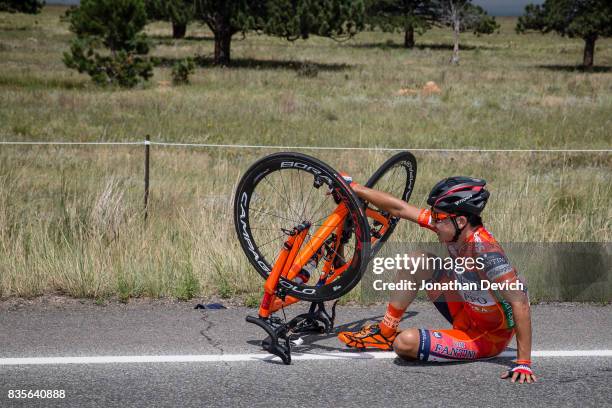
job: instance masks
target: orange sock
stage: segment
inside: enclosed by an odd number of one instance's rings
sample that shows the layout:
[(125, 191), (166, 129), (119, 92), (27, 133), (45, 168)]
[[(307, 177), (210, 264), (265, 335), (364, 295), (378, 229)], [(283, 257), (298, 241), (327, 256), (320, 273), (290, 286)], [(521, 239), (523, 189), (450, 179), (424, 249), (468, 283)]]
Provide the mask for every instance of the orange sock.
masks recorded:
[(386, 337), (390, 337), (395, 333), (400, 322), (402, 316), (405, 310), (400, 310), (389, 304), (385, 315), (380, 325), (381, 334)]

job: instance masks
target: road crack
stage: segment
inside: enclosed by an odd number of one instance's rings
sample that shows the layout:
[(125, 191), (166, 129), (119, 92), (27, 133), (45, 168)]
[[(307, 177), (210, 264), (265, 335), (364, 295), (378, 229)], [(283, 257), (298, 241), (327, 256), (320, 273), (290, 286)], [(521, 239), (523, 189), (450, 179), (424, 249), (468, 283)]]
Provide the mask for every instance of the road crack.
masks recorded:
[[(200, 333), (204, 338), (210, 346), (219, 351), (221, 355), (226, 354), (222, 342), (218, 340), (214, 339), (209, 335), (216, 326), (216, 325), (213, 321), (209, 320), (209, 317), (206, 311), (202, 311), (201, 319), (205, 325), (200, 331)], [(232, 366), (229, 361), (222, 361), (223, 366), (227, 367), (228, 373), (222, 377), (224, 377), (223, 386), (226, 389), (231, 386), (232, 381), (231, 378)]]

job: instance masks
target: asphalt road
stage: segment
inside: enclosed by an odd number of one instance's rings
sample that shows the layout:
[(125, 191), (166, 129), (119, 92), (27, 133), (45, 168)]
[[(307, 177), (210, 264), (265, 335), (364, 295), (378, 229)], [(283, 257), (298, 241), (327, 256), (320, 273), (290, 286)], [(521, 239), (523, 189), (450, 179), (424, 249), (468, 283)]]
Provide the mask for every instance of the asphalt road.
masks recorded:
[[(71, 406), (78, 407), (185, 406), (214, 407), (289, 405), (296, 406), (467, 406), (612, 406), (609, 383), (612, 378), (612, 357), (565, 357), (555, 356), (534, 358), (538, 383), (530, 385), (511, 384), (498, 378), (510, 358), (499, 358), (475, 363), (427, 364), (405, 362), (397, 358), (371, 358), (376, 353), (360, 353), (360, 359), (351, 358), (333, 334), (304, 337), (304, 344), (294, 350), (294, 356), (304, 356), (287, 367), (275, 359), (230, 362), (231, 356), (263, 353), (258, 344), (264, 336), (262, 330), (243, 321), (246, 314), (256, 314), (255, 309), (193, 310), (194, 303), (145, 302), (99, 306), (90, 303), (45, 301), (31, 303), (0, 303), (0, 406)], [(568, 304), (533, 305), (534, 351), (612, 350), (612, 306)], [(118, 356), (178, 356), (220, 356), (225, 361), (190, 362), (74, 364), (7, 364), (10, 358)], [(367, 308), (339, 307), (337, 330), (358, 328), (366, 321), (380, 318), (385, 306)], [(401, 327), (448, 327), (431, 304), (419, 303), (412, 306)], [(65, 390), (64, 399), (8, 399), (9, 390), (40, 390)], [(309, 359), (332, 353), (344, 353), (348, 356), (323, 361)], [(287, 311), (289, 316), (303, 311), (304, 306), (294, 306)]]

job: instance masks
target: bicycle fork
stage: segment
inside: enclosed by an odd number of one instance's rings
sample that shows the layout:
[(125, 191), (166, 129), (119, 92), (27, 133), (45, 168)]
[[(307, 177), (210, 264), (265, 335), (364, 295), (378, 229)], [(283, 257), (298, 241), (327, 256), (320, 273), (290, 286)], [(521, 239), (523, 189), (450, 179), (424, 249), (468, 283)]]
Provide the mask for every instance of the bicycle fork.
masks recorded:
[[(290, 336), (296, 333), (312, 331), (329, 332), (334, 324), (336, 302), (334, 303), (331, 316), (326, 312), (324, 302), (313, 302), (308, 313), (297, 316), (290, 322), (286, 323), (271, 314), (281, 308), (300, 300), (292, 296), (286, 296), (286, 291), (284, 287), (279, 287), (279, 282), (291, 282), (298, 275), (313, 256), (317, 256), (317, 249), (327, 247), (326, 240), (332, 233), (336, 232), (335, 243), (330, 244), (336, 247), (340, 244), (344, 218), (348, 212), (347, 206), (339, 205), (335, 211), (327, 218), (314, 234), (305, 251), (299, 252), (311, 227), (311, 222), (305, 221), (290, 230), (282, 230), (289, 236), (283, 245), (275, 263), (267, 277), (264, 286), (264, 293), (259, 310), (258, 317), (247, 316), (246, 321), (257, 325), (267, 332), (268, 338), (262, 342), (262, 347), (271, 353), (280, 357), (285, 364), (291, 364), (291, 347)], [(345, 268), (337, 269), (330, 277), (334, 256), (325, 261), (324, 273), (319, 279), (319, 285), (331, 281), (341, 274)], [(279, 343), (279, 339), (284, 339), (284, 345)]]
[[(283, 363), (287, 365), (291, 363), (291, 348), (289, 336), (287, 336), (287, 325), (282, 322), (279, 318), (274, 318), (270, 317), (272, 304), (279, 293), (278, 285), (281, 276), (287, 276), (288, 270), (292, 265), (299, 250), (305, 239), (311, 223), (303, 222), (288, 232), (289, 238), (285, 241), (272, 270), (268, 276), (264, 285), (264, 293), (259, 310), (258, 317), (247, 316), (245, 321), (255, 324), (265, 330), (269, 337), (262, 342), (262, 347), (271, 353), (278, 356), (282, 359)], [(285, 344), (281, 345), (278, 338), (285, 338)], [(285, 300), (281, 294), (280, 298), (281, 302)]]
[(270, 315), (270, 307), (277, 293), (278, 285), (281, 275), (286, 276), (286, 269), (291, 266), (300, 248), (304, 241), (310, 226), (309, 222), (303, 222), (294, 228), (289, 234), (289, 238), (285, 241), (275, 264), (264, 285), (264, 295), (260, 306), (259, 313), (259, 318), (268, 318)]

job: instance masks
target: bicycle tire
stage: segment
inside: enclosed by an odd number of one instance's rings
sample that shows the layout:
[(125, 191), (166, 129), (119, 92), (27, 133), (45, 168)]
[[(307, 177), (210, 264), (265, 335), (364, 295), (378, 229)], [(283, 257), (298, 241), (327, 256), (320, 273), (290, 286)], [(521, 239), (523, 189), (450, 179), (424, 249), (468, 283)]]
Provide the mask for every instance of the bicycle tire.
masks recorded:
[[(396, 191), (387, 191), (387, 188), (382, 188), (382, 190), (408, 202), (412, 193), (416, 179), (417, 171), (417, 164), (414, 155), (408, 151), (404, 151), (396, 154), (387, 160), (374, 172), (365, 185), (367, 187), (377, 189), (384, 178), (394, 171), (398, 169), (405, 174), (405, 182), (401, 182)], [(370, 256), (372, 257), (376, 255), (382, 246), (389, 238), (394, 231), (399, 221), (398, 217), (391, 217), (389, 227), (382, 236), (371, 245)], [(365, 203), (367, 207), (371, 205), (369, 203)], [(400, 190), (402, 194), (397, 194)]]
[[(335, 188), (348, 209), (353, 228), (355, 247), (351, 261), (342, 274), (332, 282), (319, 286), (304, 285), (281, 277), (278, 286), (284, 288), (285, 293), (302, 300), (317, 302), (335, 299), (350, 291), (360, 281), (369, 258), (369, 234), (368, 225), (361, 202), (338, 172), (318, 159), (304, 154), (292, 152), (282, 152), (266, 156), (254, 163), (244, 174), (238, 184), (234, 200), (234, 223), (240, 244), (251, 265), (265, 280), (272, 269), (273, 261), (271, 251), (267, 258), (260, 248), (263, 242), (258, 243), (253, 233), (251, 223), (256, 224), (257, 217), (263, 218), (258, 213), (267, 213), (262, 211), (256, 212), (255, 203), (251, 209), (252, 201), (263, 200), (259, 195), (255, 198), (256, 188), (268, 178), (277, 177), (276, 171), (283, 181), (283, 171), (295, 170), (303, 173), (299, 176), (309, 181), (311, 175), (313, 184), (321, 182), (325, 184), (315, 188), (330, 186)], [(287, 215), (287, 221), (281, 220), (276, 222), (288, 224), (284, 228), (294, 228)], [(291, 208), (292, 203), (287, 200), (287, 207)], [(282, 197), (280, 189), (276, 193)], [(301, 215), (307, 216), (303, 210)], [(296, 218), (299, 223), (303, 220)]]

